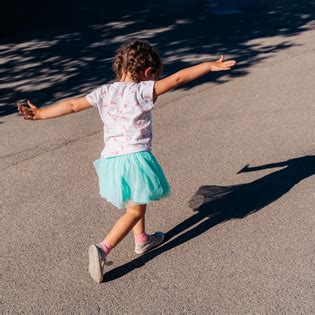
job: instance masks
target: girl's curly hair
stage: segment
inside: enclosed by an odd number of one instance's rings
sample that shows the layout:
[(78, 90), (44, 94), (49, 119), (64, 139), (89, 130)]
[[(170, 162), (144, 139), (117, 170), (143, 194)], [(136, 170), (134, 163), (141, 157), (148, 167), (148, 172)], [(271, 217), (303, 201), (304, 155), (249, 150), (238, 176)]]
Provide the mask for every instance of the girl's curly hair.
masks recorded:
[(162, 65), (160, 58), (156, 50), (147, 42), (139, 40), (133, 40), (121, 46), (116, 52), (113, 63), (113, 69), (116, 75), (116, 79), (120, 80), (126, 72), (130, 72), (132, 80), (136, 82), (140, 82), (139, 73), (143, 72), (147, 67), (152, 67), (153, 73), (157, 73), (161, 71)]

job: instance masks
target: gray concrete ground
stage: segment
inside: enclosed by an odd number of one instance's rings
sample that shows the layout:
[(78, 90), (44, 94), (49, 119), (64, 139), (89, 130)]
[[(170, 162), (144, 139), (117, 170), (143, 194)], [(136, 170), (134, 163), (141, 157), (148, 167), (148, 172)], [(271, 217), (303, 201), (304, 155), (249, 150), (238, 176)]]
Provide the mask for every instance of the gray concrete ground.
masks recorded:
[[(87, 249), (90, 244), (99, 241), (122, 213), (103, 201), (98, 195), (97, 180), (91, 161), (97, 159), (102, 148), (102, 127), (97, 111), (93, 109), (53, 120), (34, 122), (24, 121), (14, 114), (2, 117), (0, 126), (1, 140), (1, 311), (5, 313), (160, 314), (210, 314), (311, 314), (315, 312), (314, 297), (314, 257), (315, 111), (314, 107), (315, 91), (315, 30), (310, 23), (302, 31), (287, 38), (280, 35), (254, 39), (248, 44), (264, 47), (280, 45), (284, 40), (294, 44), (286, 49), (273, 53), (247, 67), (247, 75), (232, 77), (226, 74), (220, 78), (222, 84), (213, 81), (210, 73), (208, 81), (189, 89), (180, 89), (160, 98), (154, 111), (154, 152), (162, 165), (172, 186), (172, 197), (150, 205), (147, 216), (148, 231), (161, 230), (167, 232), (167, 241), (159, 248), (141, 257), (134, 255), (132, 237), (128, 236), (111, 254), (109, 264), (106, 268), (105, 282), (98, 285), (91, 280), (87, 271)], [(205, 186), (200, 194), (195, 194), (201, 186)]]

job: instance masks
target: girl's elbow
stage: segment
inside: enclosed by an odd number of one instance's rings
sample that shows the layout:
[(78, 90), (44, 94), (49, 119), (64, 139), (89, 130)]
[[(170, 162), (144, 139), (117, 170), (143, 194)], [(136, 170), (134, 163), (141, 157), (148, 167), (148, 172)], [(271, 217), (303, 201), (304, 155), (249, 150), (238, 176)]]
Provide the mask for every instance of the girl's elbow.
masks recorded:
[(176, 87), (183, 84), (184, 82), (183, 78), (181, 76), (177, 76), (175, 79), (175, 87)]
[(70, 111), (72, 111), (69, 113), (75, 113), (80, 111), (80, 109), (78, 105), (74, 103), (71, 103), (70, 107)]

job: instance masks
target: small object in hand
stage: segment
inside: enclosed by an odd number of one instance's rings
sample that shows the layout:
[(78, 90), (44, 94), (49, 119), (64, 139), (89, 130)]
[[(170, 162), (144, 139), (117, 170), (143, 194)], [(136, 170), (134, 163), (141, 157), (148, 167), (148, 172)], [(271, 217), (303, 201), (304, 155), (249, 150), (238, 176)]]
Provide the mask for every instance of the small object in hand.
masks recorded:
[(19, 114), (23, 116), (25, 120), (26, 119), (33, 119), (33, 114), (30, 105), (28, 104), (28, 100), (24, 99), (17, 101), (17, 103), (16, 103), (18, 108)]
[(27, 99), (22, 99), (16, 102), (16, 103), (18, 107), (20, 106), (30, 108), (29, 103), (28, 105)]

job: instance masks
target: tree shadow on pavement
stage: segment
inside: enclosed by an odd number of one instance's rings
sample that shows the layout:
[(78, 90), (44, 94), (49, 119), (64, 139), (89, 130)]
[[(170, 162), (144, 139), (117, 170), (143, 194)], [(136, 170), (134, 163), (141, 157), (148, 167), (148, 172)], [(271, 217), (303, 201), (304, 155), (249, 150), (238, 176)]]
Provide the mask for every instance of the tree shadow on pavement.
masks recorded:
[(283, 162), (275, 163), (254, 167), (245, 166), (239, 173), (250, 172), (275, 168), (283, 168), (249, 183), (231, 186), (201, 186), (191, 199), (189, 205), (196, 213), (167, 232), (164, 245), (106, 273), (105, 278), (107, 282), (117, 279), (142, 266), (157, 256), (182, 244), (202, 234), (218, 224), (234, 219), (240, 219), (258, 211), (279, 199), (297, 184), (301, 181), (315, 174), (315, 155), (311, 155), (293, 159)]
[[(237, 58), (238, 66), (229, 73), (215, 73), (180, 88), (189, 89), (205, 81), (219, 83), (225, 82), (236, 76), (247, 75), (249, 67), (296, 44), (289, 38), (307, 30), (312, 19), (313, 9), (307, 0), (296, 1), (290, 0), (278, 0), (268, 9), (257, 12), (249, 12), (236, 15), (218, 15), (210, 14), (204, 8), (193, 12), (189, 12), (189, 16), (169, 16), (149, 7), (139, 11), (131, 12), (114, 21), (96, 20), (94, 24), (86, 23), (48, 27), (43, 26), (34, 30), (2, 38), (0, 42), (0, 73), (1, 77), (0, 90), (0, 117), (16, 112), (15, 103), (18, 99), (28, 98), (40, 106), (63, 98), (85, 94), (98, 86), (114, 79), (111, 67), (111, 63), (114, 52), (121, 44), (132, 38), (147, 39), (158, 48), (165, 65), (164, 76), (177, 70), (203, 61), (216, 59), (220, 54), (225, 54), (230, 58)], [(263, 38), (278, 37), (275, 44), (263, 44)]]

